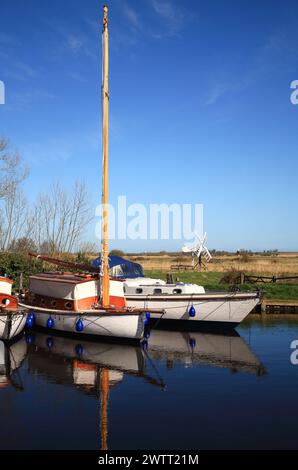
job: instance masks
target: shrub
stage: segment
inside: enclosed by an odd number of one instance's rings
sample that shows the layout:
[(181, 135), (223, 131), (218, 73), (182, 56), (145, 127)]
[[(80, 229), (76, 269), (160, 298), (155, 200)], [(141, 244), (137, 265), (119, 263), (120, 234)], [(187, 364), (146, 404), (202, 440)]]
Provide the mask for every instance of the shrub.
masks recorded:
[(241, 280), (241, 275), (245, 273), (242, 272), (233, 268), (232, 269), (225, 273), (223, 277), (220, 279), (220, 283), (223, 284), (231, 284), (235, 285), (236, 284), (240, 284)]
[(20, 277), (20, 273), (24, 274), (23, 275), (23, 280), (24, 286), (27, 286), (27, 282), (29, 274), (37, 273), (44, 270), (42, 262), (38, 260), (29, 258), (27, 255), (14, 253), (0, 252), (0, 275), (9, 277), (10, 279), (14, 280), (14, 287), (18, 289)]
[(239, 261), (242, 262), (246, 263), (249, 262), (250, 255), (247, 253), (242, 253), (239, 258)]
[(117, 256), (121, 257), (125, 256), (125, 254), (122, 250), (116, 249), (114, 249), (110, 251), (109, 255), (112, 256)]

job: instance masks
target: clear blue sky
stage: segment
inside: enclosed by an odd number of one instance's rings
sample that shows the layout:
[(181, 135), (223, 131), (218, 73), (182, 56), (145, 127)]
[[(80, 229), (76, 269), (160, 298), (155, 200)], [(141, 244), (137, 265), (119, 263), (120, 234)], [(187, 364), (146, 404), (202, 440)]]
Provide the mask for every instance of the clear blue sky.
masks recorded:
[[(110, 198), (113, 203), (119, 194), (127, 195), (128, 203), (204, 203), (204, 227), (207, 231), (209, 248), (232, 249), (236, 248), (298, 250), (297, 184), (298, 166), (297, 153), (298, 107), (290, 103), (290, 83), (298, 77), (298, 3), (290, 0), (107, 0), (109, 6), (110, 46)], [(30, 199), (58, 177), (68, 186), (78, 177), (88, 182), (92, 204), (100, 200), (101, 184), (100, 86), (101, 49), (100, 42), (102, 2), (97, 0), (0, 0), (0, 78), (6, 84), (6, 104), (0, 107), (0, 134), (8, 137), (31, 167), (31, 174), (24, 187)], [(140, 242), (115, 244), (121, 248), (141, 250), (180, 249), (181, 242)]]

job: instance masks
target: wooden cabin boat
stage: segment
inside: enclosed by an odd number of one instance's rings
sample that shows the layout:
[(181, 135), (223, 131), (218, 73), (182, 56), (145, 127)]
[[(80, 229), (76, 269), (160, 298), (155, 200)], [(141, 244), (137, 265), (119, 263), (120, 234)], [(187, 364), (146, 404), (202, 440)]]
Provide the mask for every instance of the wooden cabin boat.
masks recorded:
[(143, 337), (145, 314), (143, 310), (127, 309), (123, 289), (123, 282), (117, 280), (109, 282), (109, 308), (103, 308), (101, 302), (100, 281), (97, 275), (51, 272), (29, 276), (29, 290), (22, 305), (30, 309), (29, 317), (34, 318), (34, 322), (37, 326), (68, 333), (77, 333), (100, 336), (104, 336), (139, 340)]
[(0, 340), (4, 340), (8, 341), (20, 334), (24, 328), (26, 322), (27, 314), (26, 310), (19, 305), (17, 299), (12, 294), (12, 287), (13, 281), (5, 277), (0, 277)]

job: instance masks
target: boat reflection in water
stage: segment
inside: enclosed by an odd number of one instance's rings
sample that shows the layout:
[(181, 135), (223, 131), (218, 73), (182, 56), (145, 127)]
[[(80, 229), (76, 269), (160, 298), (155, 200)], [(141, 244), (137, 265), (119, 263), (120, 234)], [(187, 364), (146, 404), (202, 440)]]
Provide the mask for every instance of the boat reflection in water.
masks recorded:
[(173, 367), (175, 363), (183, 363), (186, 367), (190, 367), (194, 365), (205, 365), (225, 368), (229, 368), (234, 372), (248, 372), (253, 373), (259, 376), (264, 375), (266, 371), (263, 365), (255, 355), (245, 340), (234, 330), (226, 334), (180, 331), (171, 331), (159, 329), (152, 329), (148, 345), (148, 351), (152, 359), (159, 360), (165, 360), (169, 368)]
[(18, 370), (26, 356), (27, 352), (27, 344), (24, 336), (16, 342), (12, 344), (8, 345), (1, 341), (0, 342), (0, 390), (9, 386), (13, 386), (17, 390), (23, 390), (22, 383), (18, 374)]
[(229, 368), (234, 371), (251, 372), (260, 375), (265, 374), (265, 369), (244, 340), (235, 332), (228, 335), (191, 332), (152, 330), (147, 343), (141, 346), (84, 340), (79, 342), (77, 338), (73, 338), (46, 334), (38, 332), (27, 335), (28, 351), (28, 365), (30, 373), (44, 376), (49, 382), (74, 386), (84, 393), (97, 395), (100, 405), (101, 450), (108, 450), (108, 409), (109, 393), (111, 389), (121, 383), (125, 374), (137, 376), (151, 384), (165, 388), (160, 373), (163, 366), (160, 367), (160, 361), (166, 361), (167, 367), (173, 367), (175, 363), (187, 366), (201, 364)]
[(43, 375), (49, 382), (67, 385), (73, 385), (85, 393), (92, 394), (98, 396), (100, 403), (101, 450), (105, 450), (109, 447), (107, 441), (108, 433), (108, 402), (110, 388), (121, 383), (125, 374), (141, 377), (148, 383), (164, 388), (164, 384), (157, 378), (146, 373), (146, 352), (138, 345), (121, 344), (95, 341), (79, 341), (73, 338), (43, 334), (39, 332), (27, 335), (27, 341), (30, 345), (28, 358), (29, 372), (33, 374)]

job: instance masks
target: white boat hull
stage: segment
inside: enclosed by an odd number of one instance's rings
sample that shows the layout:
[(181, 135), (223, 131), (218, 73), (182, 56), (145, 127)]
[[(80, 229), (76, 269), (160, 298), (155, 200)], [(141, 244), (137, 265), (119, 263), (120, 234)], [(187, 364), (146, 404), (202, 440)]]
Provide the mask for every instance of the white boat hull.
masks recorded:
[[(136, 313), (121, 314), (117, 313), (103, 313), (97, 312), (93, 314), (88, 312), (81, 313), (77, 312), (57, 313), (50, 311), (40, 311), (37, 309), (31, 309), (29, 313), (34, 313), (36, 326), (46, 328), (50, 331), (57, 331), (75, 334), (121, 338), (129, 340), (142, 340), (144, 333), (144, 314)], [(83, 323), (83, 330), (79, 334), (76, 330), (76, 324), (79, 318)], [(50, 316), (54, 322), (52, 329), (48, 328), (47, 323)]]
[[(225, 323), (231, 326), (235, 326), (244, 320), (244, 319), (255, 307), (260, 302), (260, 298), (257, 293), (246, 294), (240, 293), (215, 294), (190, 295), (182, 295), (178, 296), (172, 295), (168, 297), (155, 295), (146, 296), (138, 295), (130, 295), (126, 297), (128, 307), (151, 309), (159, 309), (164, 310), (164, 314), (151, 313), (151, 318), (160, 318), (163, 320), (184, 320), (190, 322), (194, 321), (198, 322)], [(195, 316), (191, 317), (188, 313), (192, 305), (195, 310)]]
[(0, 340), (8, 341), (20, 334), (23, 330), (25, 326), (27, 316), (27, 312), (23, 311), (2, 311), (0, 314)]

